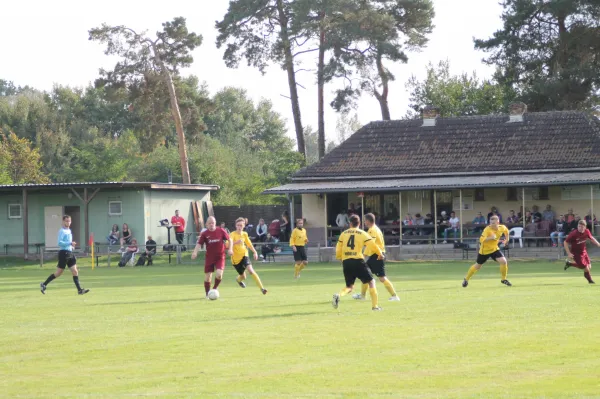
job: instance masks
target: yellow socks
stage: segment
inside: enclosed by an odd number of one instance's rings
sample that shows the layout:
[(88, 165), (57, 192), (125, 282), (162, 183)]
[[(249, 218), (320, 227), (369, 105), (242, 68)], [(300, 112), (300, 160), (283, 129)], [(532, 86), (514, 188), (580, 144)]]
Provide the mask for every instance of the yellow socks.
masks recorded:
[(299, 276), (301, 269), (299, 264), (295, 264), (294, 267), (295, 271), (294, 276), (296, 278)]
[(472, 265), (469, 270), (465, 278), (467, 281), (478, 271), (475, 267), (475, 265)]
[(364, 298), (366, 298), (366, 293), (369, 287), (369, 286), (368, 282), (367, 284), (362, 284), (361, 289), (361, 296)]
[(243, 281), (244, 279), (245, 281), (245, 279), (244, 275), (238, 275), (238, 277), (236, 279), (237, 282), (239, 283)]
[(391, 296), (395, 296), (397, 295), (393, 286), (391, 282), (387, 279), (383, 283), (386, 289), (387, 289)]
[(500, 267), (501, 277), (502, 280), (506, 280), (507, 279), (508, 265), (506, 264), (502, 265), (501, 263)]
[(339, 294), (341, 298), (342, 297), (346, 295), (351, 292), (351, 289), (347, 287), (345, 287), (345, 288), (341, 290)]
[(303, 263), (301, 263), (299, 266), (299, 270), (301, 271), (307, 266)]
[(372, 308), (378, 307), (378, 293), (376, 288), (374, 286), (373, 288), (369, 288), (370, 295), (372, 303)]
[(264, 288), (260, 279), (258, 275), (254, 272), (255, 273), (251, 274), (252, 278), (253, 278), (257, 286), (262, 290), (264, 289)]

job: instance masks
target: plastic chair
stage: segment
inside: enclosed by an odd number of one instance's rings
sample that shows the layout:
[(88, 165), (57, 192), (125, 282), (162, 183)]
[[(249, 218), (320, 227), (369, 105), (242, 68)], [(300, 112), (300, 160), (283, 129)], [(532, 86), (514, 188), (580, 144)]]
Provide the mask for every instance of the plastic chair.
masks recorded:
[(523, 241), (522, 237), (523, 229), (522, 227), (514, 227), (509, 230), (509, 234), (511, 239), (513, 243), (513, 247), (514, 249), (515, 240), (518, 239), (520, 243), (520, 247), (523, 248)]

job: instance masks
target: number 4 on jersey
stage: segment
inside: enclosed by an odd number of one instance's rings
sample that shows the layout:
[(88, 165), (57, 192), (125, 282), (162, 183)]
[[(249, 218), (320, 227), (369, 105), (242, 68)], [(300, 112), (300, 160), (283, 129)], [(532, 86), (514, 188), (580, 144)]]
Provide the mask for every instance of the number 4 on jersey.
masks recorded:
[(348, 240), (347, 245), (347, 247), (351, 249), (352, 250), (354, 250), (355, 246), (355, 238), (353, 234), (352, 234)]

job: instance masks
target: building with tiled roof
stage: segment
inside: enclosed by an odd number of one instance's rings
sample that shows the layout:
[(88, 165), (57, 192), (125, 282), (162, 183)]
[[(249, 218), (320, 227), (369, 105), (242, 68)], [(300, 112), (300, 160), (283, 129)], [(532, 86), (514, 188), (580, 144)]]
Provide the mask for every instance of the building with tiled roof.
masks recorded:
[(453, 210), (467, 223), (479, 212), (487, 214), (493, 205), (507, 215), (510, 210), (519, 211), (520, 207), (529, 208), (536, 204), (542, 211), (549, 204), (557, 214), (571, 210), (583, 217), (594, 207), (594, 201), (600, 199), (600, 120), (585, 113), (573, 111), (528, 113), (525, 103), (511, 104), (510, 115), (499, 115), (443, 118), (434, 107), (426, 107), (420, 120), (375, 121), (364, 126), (320, 161), (297, 172), (289, 184), (269, 189), (265, 193), (282, 193), (302, 196), (303, 215), (312, 231), (313, 239), (326, 243), (324, 235), (328, 225), (335, 226), (335, 218), (340, 209), (347, 209), (351, 205), (375, 212), (389, 222), (401, 215), (449, 212)]

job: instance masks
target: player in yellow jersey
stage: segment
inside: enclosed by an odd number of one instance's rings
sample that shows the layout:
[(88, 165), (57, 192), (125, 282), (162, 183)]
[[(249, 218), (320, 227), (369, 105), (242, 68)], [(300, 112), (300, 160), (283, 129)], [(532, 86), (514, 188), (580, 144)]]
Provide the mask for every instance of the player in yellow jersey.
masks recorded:
[[(463, 287), (467, 287), (470, 279), (482, 266), (490, 257), (500, 264), (501, 278), (501, 283), (511, 287), (512, 285), (507, 279), (507, 275), (508, 269), (507, 260), (502, 252), (500, 251), (499, 244), (508, 245), (509, 239), (509, 230), (503, 225), (499, 224), (499, 216), (492, 216), (490, 219), (490, 225), (484, 229), (480, 238), (480, 247), (478, 256), (475, 264), (471, 266), (462, 284)], [(505, 239), (501, 239), (503, 235)]]
[[(398, 301), (400, 300), (392, 284), (386, 276), (385, 265), (385, 260), (379, 258), (377, 254), (369, 248), (365, 248), (364, 254), (367, 258), (367, 265), (375, 276), (376, 275), (386, 288), (391, 296), (388, 300), (392, 301)], [(364, 216), (364, 225), (367, 230), (367, 233), (372, 237), (376, 244), (385, 255), (385, 248), (384, 235), (375, 222), (375, 214), (369, 213)], [(353, 298), (357, 300), (365, 300), (368, 288), (368, 284), (363, 284), (361, 288), (361, 293), (353, 295)]]
[(267, 290), (263, 287), (261, 280), (254, 270), (248, 256), (248, 248), (254, 253), (254, 260), (258, 260), (258, 255), (249, 238), (248, 234), (244, 231), (245, 223), (245, 218), (238, 218), (235, 224), (236, 230), (229, 235), (233, 244), (233, 254), (231, 258), (233, 266), (239, 274), (236, 280), (240, 287), (245, 288), (247, 287), (243, 281), (246, 279), (246, 270), (250, 274), (261, 291), (265, 295), (267, 294)]
[(346, 295), (352, 291), (355, 282), (357, 278), (364, 284), (368, 284), (369, 288), (373, 311), (383, 310), (378, 305), (378, 295), (372, 273), (364, 261), (363, 247), (367, 247), (371, 251), (377, 254), (379, 259), (383, 259), (384, 256), (381, 250), (369, 234), (359, 228), (360, 220), (357, 215), (350, 216), (350, 228), (343, 232), (340, 236), (336, 248), (336, 259), (342, 260), (343, 270), (346, 286), (340, 292), (333, 295), (332, 303), (334, 308), (338, 308), (341, 297)]
[(297, 219), (296, 228), (292, 232), (290, 239), (290, 246), (294, 252), (295, 268), (295, 273), (294, 278), (297, 279), (300, 277), (300, 272), (305, 268), (308, 263), (306, 249), (305, 247), (308, 242), (307, 234), (305, 229), (303, 227), (303, 219)]

